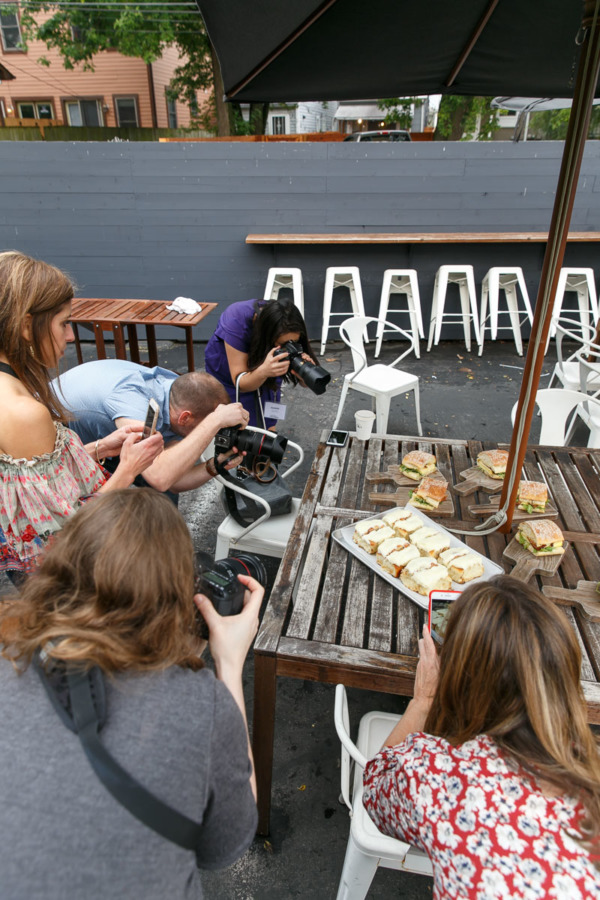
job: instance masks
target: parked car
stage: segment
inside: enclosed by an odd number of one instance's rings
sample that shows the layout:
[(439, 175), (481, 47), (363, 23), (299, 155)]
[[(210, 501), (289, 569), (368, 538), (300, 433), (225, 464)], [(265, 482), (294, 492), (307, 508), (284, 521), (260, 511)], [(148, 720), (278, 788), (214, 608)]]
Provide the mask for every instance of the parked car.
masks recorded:
[(344, 141), (396, 141), (411, 141), (411, 136), (409, 132), (401, 130), (387, 130), (383, 131), (374, 131), (358, 132), (345, 136)]

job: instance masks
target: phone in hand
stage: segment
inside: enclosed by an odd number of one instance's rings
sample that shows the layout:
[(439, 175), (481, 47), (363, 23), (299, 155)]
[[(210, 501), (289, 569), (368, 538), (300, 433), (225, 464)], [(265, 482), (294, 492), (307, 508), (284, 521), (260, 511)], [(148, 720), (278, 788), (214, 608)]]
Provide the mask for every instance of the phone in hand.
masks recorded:
[(145, 420), (142, 435), (142, 439), (149, 437), (155, 433), (156, 429), (159, 412), (159, 408), (158, 404), (154, 398), (150, 398), (148, 406)]
[(329, 446), (337, 447), (341, 448), (345, 446), (347, 442), (349, 432), (341, 430), (332, 430), (329, 435), (326, 444)]
[(429, 595), (429, 609), (428, 628), (433, 639), (441, 645), (444, 640), (452, 603), (460, 596), (461, 592), (457, 591), (432, 590)]

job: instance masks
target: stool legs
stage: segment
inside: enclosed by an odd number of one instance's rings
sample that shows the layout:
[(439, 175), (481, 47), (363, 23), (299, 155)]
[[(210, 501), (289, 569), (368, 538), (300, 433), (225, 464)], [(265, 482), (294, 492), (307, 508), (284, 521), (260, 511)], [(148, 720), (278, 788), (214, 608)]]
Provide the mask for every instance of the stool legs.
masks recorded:
[[(345, 269), (338, 269), (330, 266), (326, 271), (323, 311), (323, 317), (320, 354), (324, 355), (328, 332), (331, 327), (330, 320), (332, 316), (343, 316), (348, 319), (348, 313), (331, 313), (333, 290), (338, 287), (348, 287), (352, 309), (353, 316), (365, 317), (364, 304), (360, 275), (358, 267), (349, 267)], [(365, 330), (365, 343), (369, 341)]]
[(428, 352), (432, 345), (439, 343), (444, 315), (444, 306), (449, 283), (456, 283), (459, 287), (461, 314), (450, 313), (445, 315), (449, 318), (461, 318), (463, 326), (466, 347), (469, 351), (471, 347), (471, 335), (470, 322), (473, 321), (473, 330), (478, 344), (480, 340), (479, 320), (475, 292), (473, 266), (441, 266), (436, 274), (433, 297), (428, 344)]
[[(388, 313), (399, 312), (408, 313), (410, 322), (410, 329), (415, 339), (415, 356), (420, 359), (419, 342), (419, 337), (423, 338), (424, 334), (417, 274), (415, 270), (385, 270), (380, 301), (378, 319), (383, 320), (388, 319)], [(393, 294), (406, 295), (407, 310), (388, 309)], [(392, 329), (386, 329), (384, 321), (380, 321), (377, 328), (375, 358), (380, 354), (384, 333)]]
[[(521, 318), (523, 311), (531, 324), (533, 316), (524, 277), (520, 266), (513, 269), (494, 267), (487, 272), (482, 282), (480, 331), (479, 348), (479, 356), (482, 356), (486, 325), (488, 321), (492, 340), (496, 340), (499, 328), (498, 320), (500, 312), (499, 307), (499, 298), (500, 290), (504, 291), (508, 314), (510, 319), (510, 325), (518, 354), (523, 356), (523, 349), (521, 333)], [(517, 287), (519, 287), (523, 300), (524, 310), (519, 310)]]
[[(573, 291), (577, 293), (577, 300), (580, 320), (583, 326), (590, 326), (590, 312), (595, 325), (599, 314), (597, 295), (593, 269), (589, 268), (583, 268), (575, 269), (563, 268), (560, 273), (553, 312), (553, 317), (560, 317), (565, 291)], [(556, 328), (553, 323), (550, 333), (551, 338), (556, 335)], [(587, 328), (583, 328), (582, 332), (587, 333)]]
[(304, 298), (302, 274), (299, 268), (280, 269), (276, 268), (270, 268), (268, 274), (264, 295), (264, 299), (269, 300), (277, 299), (281, 288), (292, 288), (294, 304), (304, 317)]

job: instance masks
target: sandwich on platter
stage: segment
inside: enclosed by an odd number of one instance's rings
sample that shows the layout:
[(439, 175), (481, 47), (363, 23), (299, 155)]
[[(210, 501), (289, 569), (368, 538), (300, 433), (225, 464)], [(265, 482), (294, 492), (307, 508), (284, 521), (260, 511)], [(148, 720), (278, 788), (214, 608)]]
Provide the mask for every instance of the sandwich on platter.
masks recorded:
[(544, 519), (526, 521), (519, 524), (516, 537), (518, 542), (533, 555), (537, 557), (559, 555), (564, 553), (563, 541), (564, 537), (560, 528), (552, 520)]
[(376, 559), (377, 563), (387, 572), (398, 578), (400, 573), (407, 564), (413, 559), (420, 558), (419, 550), (405, 538), (395, 537), (386, 540), (378, 547)]
[(418, 549), (422, 556), (427, 556), (437, 558), (441, 552), (450, 548), (450, 536), (446, 533), (430, 527), (424, 527), (411, 535), (411, 541)]
[(410, 452), (403, 457), (402, 463), (399, 468), (402, 473), (413, 480), (420, 481), (423, 477), (432, 474), (436, 469), (436, 458), (433, 454), (423, 451), (416, 450)]
[(531, 514), (535, 512), (544, 512), (548, 501), (548, 493), (546, 484), (542, 482), (521, 481), (519, 484), (516, 501), (517, 508), (525, 511)]
[(440, 504), (447, 498), (447, 490), (448, 482), (442, 476), (426, 476), (422, 480), (418, 488), (412, 492), (409, 504), (425, 510), (432, 510), (438, 508)]
[(451, 590), (451, 579), (447, 569), (430, 557), (420, 557), (409, 562), (401, 572), (400, 579), (407, 588), (426, 597), (434, 589)]
[(401, 508), (392, 511), (383, 516), (384, 523), (393, 529), (394, 533), (399, 536), (405, 538), (414, 532), (423, 527), (423, 522), (421, 518), (417, 516), (407, 509)]
[(477, 465), (485, 474), (494, 479), (499, 480), (503, 480), (506, 472), (506, 467), (508, 460), (508, 451), (499, 449), (494, 450), (483, 451), (478, 454), (477, 459)]
[(382, 521), (377, 519), (370, 519), (357, 522), (353, 535), (353, 541), (360, 547), (370, 554), (375, 554), (379, 545), (388, 538), (394, 537), (394, 531)]
[(464, 584), (477, 578), (482, 576), (484, 573), (483, 561), (479, 555), (471, 552), (465, 547), (453, 548), (440, 553), (437, 561), (446, 566), (452, 581), (460, 584)]

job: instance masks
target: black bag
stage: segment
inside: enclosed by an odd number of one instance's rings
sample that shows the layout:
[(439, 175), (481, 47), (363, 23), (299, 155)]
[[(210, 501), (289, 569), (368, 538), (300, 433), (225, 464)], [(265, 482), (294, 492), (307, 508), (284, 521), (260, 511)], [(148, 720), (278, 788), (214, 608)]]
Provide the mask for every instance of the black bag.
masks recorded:
[[(234, 476), (220, 465), (215, 466), (226, 482), (235, 483), (245, 490), (259, 496), (267, 502), (271, 509), (271, 516), (285, 515), (292, 511), (292, 493), (285, 480), (271, 462), (272, 469), (276, 473), (268, 480), (260, 480), (260, 475), (238, 469), (238, 474)], [(244, 527), (259, 519), (264, 514), (265, 510), (263, 506), (225, 486), (222, 496), (225, 509), (234, 519), (237, 523)]]

